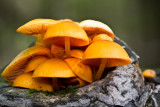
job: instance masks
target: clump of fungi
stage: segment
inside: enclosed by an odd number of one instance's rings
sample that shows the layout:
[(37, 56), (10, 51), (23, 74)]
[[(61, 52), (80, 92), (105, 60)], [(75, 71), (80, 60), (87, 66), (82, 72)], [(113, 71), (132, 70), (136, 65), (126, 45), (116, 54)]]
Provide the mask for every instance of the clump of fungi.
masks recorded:
[[(40, 90), (54, 92), (59, 90), (64, 89), (70, 86), (84, 86), (88, 84), (101, 79), (104, 69), (119, 66), (126, 65), (131, 63), (130, 59), (126, 51), (118, 44), (114, 42), (114, 34), (110, 28), (105, 24), (101, 22), (92, 20), (86, 20), (79, 23), (68, 19), (61, 20), (43, 19), (34, 19), (25, 24), (17, 29), (17, 32), (27, 35), (31, 35), (36, 37), (35, 45), (27, 49), (26, 49), (16, 56), (14, 60), (5, 68), (1, 75), (7, 80), (9, 84), (15, 87), (19, 87)], [(97, 69), (97, 71), (94, 70)]]

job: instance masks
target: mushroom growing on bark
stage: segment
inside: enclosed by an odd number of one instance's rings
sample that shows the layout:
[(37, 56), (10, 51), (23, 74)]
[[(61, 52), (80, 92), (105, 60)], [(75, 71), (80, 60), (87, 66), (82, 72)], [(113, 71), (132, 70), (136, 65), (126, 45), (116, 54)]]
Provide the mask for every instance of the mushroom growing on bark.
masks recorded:
[(89, 46), (88, 46), (84, 53), (82, 61), (85, 65), (86, 64), (94, 66), (99, 66), (99, 70), (97, 72), (96, 77), (95, 75), (94, 80), (99, 80), (101, 77), (103, 72), (106, 67), (114, 67), (119, 66), (126, 65), (131, 63), (131, 61), (126, 51), (118, 44), (114, 42), (110, 41), (98, 41), (93, 43)]
[(49, 28), (44, 36), (44, 41), (48, 42), (49, 43), (53, 44), (53, 43), (57, 45), (65, 46), (65, 52), (68, 58), (69, 56), (70, 58), (70, 46), (76, 46), (80, 47), (81, 46), (85, 46), (89, 44), (89, 40), (87, 35), (83, 29), (77, 24), (75, 22), (69, 21), (61, 21), (53, 25)]
[(63, 59), (54, 58), (53, 59), (49, 59), (40, 64), (36, 69), (33, 74), (33, 77), (47, 77), (52, 78), (52, 81), (53, 89), (56, 91), (60, 90), (59, 89), (57, 81), (57, 78), (65, 78), (76, 77), (76, 76), (72, 71), (65, 61), (61, 60)]
[(52, 86), (51, 79), (47, 78), (32, 78), (33, 72), (27, 72), (29, 73), (25, 73), (18, 75), (13, 83), (13, 86), (16, 87), (20, 87), (39, 90), (47, 91), (51, 91), (52, 93), (53, 89)]
[(49, 57), (50, 55), (50, 50), (47, 48), (43, 46), (34, 46), (32, 47), (31, 47), (27, 49), (26, 49), (17, 55), (13, 60), (4, 70), (1, 75), (7, 80), (9, 84), (12, 84), (14, 80), (16, 77), (17, 76), (22, 73), (23, 73), (26, 65), (30, 59), (36, 56), (44, 56)]
[(143, 71), (142, 74), (145, 78), (151, 78), (156, 77), (156, 72), (152, 69), (147, 69)]
[(92, 83), (93, 82), (92, 77), (92, 71), (90, 67), (91, 66), (86, 65), (82, 63), (81, 64), (81, 60), (77, 58), (69, 58), (65, 59), (65, 60), (75, 74), (81, 79), (89, 83)]

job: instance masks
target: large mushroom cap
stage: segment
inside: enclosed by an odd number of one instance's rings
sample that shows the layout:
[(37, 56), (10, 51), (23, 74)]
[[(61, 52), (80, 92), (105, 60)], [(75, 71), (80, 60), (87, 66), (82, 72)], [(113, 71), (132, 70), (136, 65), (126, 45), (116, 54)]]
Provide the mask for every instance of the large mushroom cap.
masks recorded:
[(44, 41), (51, 43), (53, 43), (59, 45), (63, 45), (63, 46), (65, 45), (65, 41), (64, 39), (65, 37), (69, 37), (70, 39), (70, 45), (73, 46), (84, 46), (89, 44), (89, 40), (87, 35), (83, 29), (77, 24), (71, 21), (61, 21), (53, 25), (49, 28), (44, 36)]
[(49, 59), (45, 61), (38, 66), (34, 72), (33, 77), (50, 77), (54, 78), (52, 77), (61, 78), (65, 78), (74, 77), (76, 76), (69, 67), (66, 62), (61, 59), (53, 58), (54, 59)]
[(13, 86), (17, 87), (21, 87), (26, 88), (40, 90), (47, 91), (51, 91), (52, 92), (53, 91), (51, 79), (47, 78), (35, 78), (37, 79), (32, 78), (32, 76), (33, 72), (28, 72), (30, 73), (25, 73), (21, 74), (18, 76), (17, 77), (15, 80), (13, 84)]
[(114, 42), (108, 41), (99, 41), (92, 43), (85, 51), (83, 57), (82, 62), (86, 64), (97, 66), (101, 63), (101, 59), (106, 59), (107, 61), (105, 66), (108, 67), (114, 67), (124, 65), (130, 64), (131, 62), (129, 57), (126, 51), (118, 44)]
[(38, 34), (42, 34), (46, 32), (49, 26), (51, 26), (51, 25), (56, 23), (57, 21), (50, 19), (35, 19), (33, 20), (32, 20), (23, 25), (17, 29), (17, 32), (27, 35), (32, 35), (36, 36)]
[(24, 72), (25, 65), (27, 64), (30, 59), (36, 56), (42, 55), (43, 56), (49, 56), (50, 54), (50, 50), (47, 48), (43, 46), (33, 46), (35, 47), (31, 47), (27, 49), (26, 49), (16, 56), (12, 62), (8, 65), (2, 73), (1, 75), (11, 84), (12, 84), (12, 83), (16, 77), (18, 75)]
[(81, 60), (77, 58), (69, 58), (65, 59), (65, 60), (76, 75), (83, 80), (88, 82), (91, 83), (93, 82), (92, 77), (92, 71), (90, 67), (89, 66), (82, 63), (81, 64)]
[(79, 24), (86, 32), (90, 37), (90, 35), (99, 34), (105, 34), (109, 35), (114, 41), (114, 34), (112, 30), (105, 24), (101, 22), (93, 20), (85, 20), (83, 21), (79, 23), (81, 24)]

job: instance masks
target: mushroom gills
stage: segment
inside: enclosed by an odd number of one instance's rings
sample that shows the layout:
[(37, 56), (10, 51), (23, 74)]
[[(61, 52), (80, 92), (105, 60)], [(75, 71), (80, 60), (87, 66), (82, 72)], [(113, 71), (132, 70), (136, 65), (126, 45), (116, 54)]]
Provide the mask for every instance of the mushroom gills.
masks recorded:
[(69, 37), (65, 37), (65, 50), (67, 57), (70, 57), (71, 56), (70, 49), (70, 38)]

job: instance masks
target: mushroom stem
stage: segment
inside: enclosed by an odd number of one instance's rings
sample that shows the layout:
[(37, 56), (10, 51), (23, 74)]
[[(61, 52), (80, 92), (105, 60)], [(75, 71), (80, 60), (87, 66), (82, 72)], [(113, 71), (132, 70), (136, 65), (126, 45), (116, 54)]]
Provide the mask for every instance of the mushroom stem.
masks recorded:
[(45, 37), (43, 35), (45, 34), (37, 34), (35, 45), (38, 46), (44, 46), (49, 47), (49, 45), (45, 42), (44, 42), (43, 38)]
[(58, 85), (57, 78), (52, 78), (52, 86), (54, 91), (58, 91), (59, 89)]
[(95, 81), (100, 79), (105, 68), (105, 67), (107, 60), (105, 59), (101, 59), (101, 62), (99, 67), (98, 72), (97, 72), (95, 77), (94, 80)]
[(70, 49), (70, 38), (69, 37), (65, 37), (65, 52), (68, 58), (69, 57), (71, 56)]

